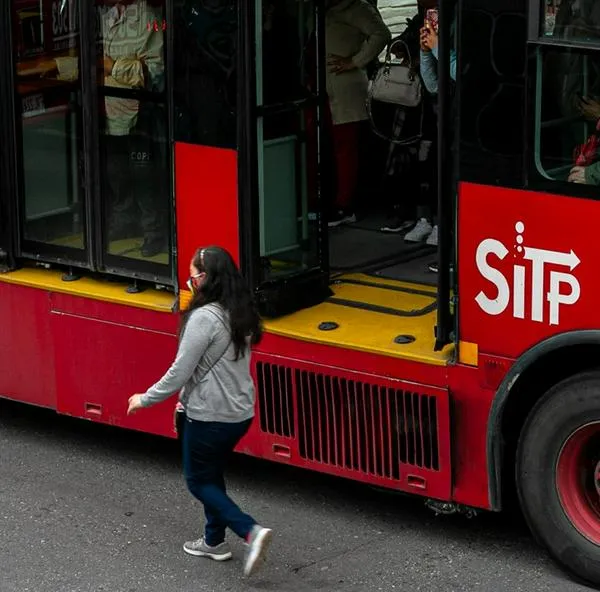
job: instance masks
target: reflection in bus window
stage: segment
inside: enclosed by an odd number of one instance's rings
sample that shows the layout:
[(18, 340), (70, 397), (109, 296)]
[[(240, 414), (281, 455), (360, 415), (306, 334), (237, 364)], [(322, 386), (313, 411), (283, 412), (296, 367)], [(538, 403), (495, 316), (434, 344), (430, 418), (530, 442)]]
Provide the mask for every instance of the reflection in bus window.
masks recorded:
[(542, 18), (542, 35), (546, 37), (595, 42), (600, 38), (600, 4), (595, 0), (545, 0)]
[(570, 48), (551, 49), (537, 48), (537, 68), (534, 155), (537, 172), (546, 179), (600, 185), (600, 152), (598, 148), (598, 128), (600, 124), (600, 59), (593, 53)]
[[(21, 154), (17, 156), (21, 164), (23, 205), (21, 209), (23, 218), (22, 223), (25, 240), (78, 249), (84, 249), (83, 224), (85, 217), (81, 178), (81, 113), (79, 97), (78, 66), (80, 40), (76, 25), (76, 2), (40, 2), (32, 0), (13, 0), (13, 34), (17, 77), (16, 98), (21, 114)], [(52, 23), (52, 27), (47, 27), (45, 23)]]
[(236, 103), (237, 99), (236, 76), (236, 53), (238, 0), (214, 0), (207, 2), (200, 0), (176, 0), (174, 7), (174, 71), (173, 75), (175, 122), (174, 138), (179, 141), (226, 148), (236, 147)]
[[(106, 226), (108, 230), (108, 253), (122, 257), (150, 259), (157, 263), (169, 264), (168, 172), (169, 162), (167, 145), (166, 112), (164, 104), (164, 9), (146, 0), (105, 0), (99, 7), (101, 43), (99, 47), (98, 68), (105, 101), (101, 102), (101, 140), (103, 193)], [(135, 91), (144, 91), (150, 94), (140, 97)]]

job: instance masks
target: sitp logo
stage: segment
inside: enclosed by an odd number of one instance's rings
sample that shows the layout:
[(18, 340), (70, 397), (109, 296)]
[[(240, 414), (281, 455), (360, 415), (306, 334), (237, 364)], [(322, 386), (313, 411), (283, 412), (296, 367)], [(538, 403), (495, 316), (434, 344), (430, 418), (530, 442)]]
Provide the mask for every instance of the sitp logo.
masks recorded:
[[(489, 297), (490, 289), (480, 291), (475, 299), (480, 308), (487, 314), (496, 316), (504, 313), (512, 302), (512, 317), (520, 319), (528, 318), (539, 323), (547, 322), (551, 325), (559, 325), (559, 315), (561, 306), (575, 304), (580, 298), (580, 283), (571, 272), (580, 264), (580, 260), (572, 249), (568, 252), (546, 250), (525, 246), (523, 234), (525, 230), (524, 222), (518, 222), (515, 226), (516, 234), (515, 257), (519, 262), (512, 267), (512, 272), (507, 274), (499, 269), (507, 270), (506, 264), (500, 266), (495, 258), (503, 262), (510, 252), (503, 243), (495, 239), (484, 239), (478, 246), (476, 253), (476, 265), (483, 278), (492, 284), (497, 293), (495, 298)], [(531, 262), (522, 265), (520, 260)]]

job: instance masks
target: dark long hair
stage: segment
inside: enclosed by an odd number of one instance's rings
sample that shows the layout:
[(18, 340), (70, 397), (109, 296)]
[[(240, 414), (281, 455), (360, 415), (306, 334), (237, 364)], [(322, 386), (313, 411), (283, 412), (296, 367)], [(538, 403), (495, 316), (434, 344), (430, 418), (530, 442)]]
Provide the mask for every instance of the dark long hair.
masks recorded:
[(236, 360), (245, 354), (248, 348), (248, 337), (252, 344), (257, 344), (262, 338), (262, 324), (251, 292), (230, 254), (223, 248), (215, 246), (197, 249), (191, 263), (201, 272), (206, 273), (206, 279), (182, 315), (181, 332), (183, 331), (191, 313), (198, 308), (211, 303), (219, 303), (229, 316), (231, 338), (234, 345)]

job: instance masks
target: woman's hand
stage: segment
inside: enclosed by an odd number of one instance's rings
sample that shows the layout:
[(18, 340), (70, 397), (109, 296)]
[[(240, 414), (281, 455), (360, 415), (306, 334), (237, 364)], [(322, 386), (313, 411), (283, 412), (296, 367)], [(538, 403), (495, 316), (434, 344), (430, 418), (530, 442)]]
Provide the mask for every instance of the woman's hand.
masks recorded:
[(420, 40), (421, 48), (425, 51), (431, 51), (436, 48), (438, 44), (438, 35), (430, 26), (426, 26), (421, 29), (420, 34)]
[(135, 394), (129, 398), (129, 404), (128, 408), (127, 415), (131, 415), (143, 407), (141, 403), (142, 394)]
[(585, 171), (585, 167), (577, 166), (572, 168), (569, 176), (567, 181), (580, 184), (586, 184)]
[(586, 97), (582, 97), (578, 102), (578, 107), (581, 113), (588, 119), (594, 121), (598, 121), (600, 118), (600, 102), (596, 100)]
[(351, 57), (344, 57), (336, 55), (330, 54), (328, 60), (329, 70), (331, 73), (338, 74), (356, 69), (356, 67)]

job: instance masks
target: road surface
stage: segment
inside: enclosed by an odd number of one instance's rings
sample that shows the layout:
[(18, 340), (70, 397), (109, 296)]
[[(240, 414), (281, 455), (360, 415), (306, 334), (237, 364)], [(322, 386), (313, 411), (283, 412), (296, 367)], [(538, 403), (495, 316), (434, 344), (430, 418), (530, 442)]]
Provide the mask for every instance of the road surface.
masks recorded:
[(285, 592), (324, 591), (357, 592), (394, 591), (577, 592), (589, 589), (570, 580), (533, 541), (519, 517), (487, 514), (470, 520), (462, 516), (436, 517), (417, 499), (381, 493), (362, 485), (238, 456), (231, 465), (228, 484), (233, 497), (263, 523), (275, 529), (275, 537), (267, 566), (250, 581), (241, 576), (243, 546), (232, 536), (235, 560), (221, 564), (185, 555), (181, 543), (201, 533), (201, 511), (184, 487), (176, 442), (61, 417), (50, 412), (0, 400), (0, 592), (234, 592), (251, 590)]

